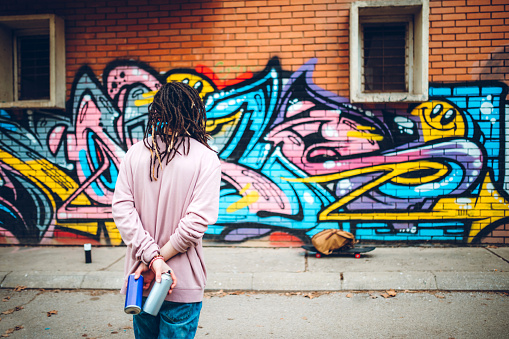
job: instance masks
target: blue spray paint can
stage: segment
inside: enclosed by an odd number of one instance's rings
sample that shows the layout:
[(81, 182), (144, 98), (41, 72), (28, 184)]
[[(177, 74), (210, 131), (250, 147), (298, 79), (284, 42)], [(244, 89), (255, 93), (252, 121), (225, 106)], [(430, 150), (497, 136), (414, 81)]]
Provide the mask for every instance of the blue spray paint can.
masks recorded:
[(155, 316), (157, 315), (167, 295), (169, 290), (172, 283), (172, 279), (170, 273), (162, 273), (160, 284), (156, 281), (143, 307), (143, 311), (152, 315)]
[(135, 279), (135, 274), (130, 274), (128, 280), (127, 290), (125, 302), (125, 306), (124, 311), (128, 314), (135, 314), (133, 315), (140, 314), (141, 310), (143, 291), (143, 278), (142, 274), (138, 279)]

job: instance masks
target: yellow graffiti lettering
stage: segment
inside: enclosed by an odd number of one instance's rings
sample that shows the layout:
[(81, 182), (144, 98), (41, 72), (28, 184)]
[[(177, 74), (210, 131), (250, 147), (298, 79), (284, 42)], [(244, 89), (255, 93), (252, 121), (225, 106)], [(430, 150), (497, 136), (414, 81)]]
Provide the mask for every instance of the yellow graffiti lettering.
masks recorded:
[(225, 210), (229, 213), (233, 213), (258, 201), (259, 199), (259, 193), (256, 191), (251, 191), (248, 193), (239, 200), (231, 205)]
[(236, 126), (241, 117), (242, 113), (240, 111), (235, 114), (231, 115), (227, 117), (216, 119), (208, 119), (206, 123), (206, 133), (210, 133), (214, 132), (214, 136), (220, 136), (226, 134), (232, 127)]
[(376, 141), (381, 141), (383, 140), (383, 136), (378, 134), (374, 134), (356, 131), (348, 131), (347, 133), (347, 137), (361, 138), (364, 139)]

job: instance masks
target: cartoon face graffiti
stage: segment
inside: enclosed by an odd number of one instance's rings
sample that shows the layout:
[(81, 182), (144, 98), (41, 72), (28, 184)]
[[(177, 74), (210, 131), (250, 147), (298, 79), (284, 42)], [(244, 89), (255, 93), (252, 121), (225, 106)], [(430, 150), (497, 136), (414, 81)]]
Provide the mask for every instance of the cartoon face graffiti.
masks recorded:
[(343, 159), (362, 154), (367, 154), (380, 150), (379, 142), (384, 138), (373, 126), (366, 126), (340, 110), (321, 110), (313, 103), (309, 101), (297, 101), (288, 108), (285, 121), (271, 130), (265, 139), (280, 146), (283, 154), (301, 169), (307, 173), (314, 175), (329, 173), (331, 168)]

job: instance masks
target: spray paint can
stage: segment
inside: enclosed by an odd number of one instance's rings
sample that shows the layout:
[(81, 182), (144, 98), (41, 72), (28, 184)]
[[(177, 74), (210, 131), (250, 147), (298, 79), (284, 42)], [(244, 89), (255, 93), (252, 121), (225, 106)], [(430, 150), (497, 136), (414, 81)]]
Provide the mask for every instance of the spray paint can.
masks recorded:
[(152, 315), (155, 316), (157, 315), (167, 295), (169, 290), (172, 283), (172, 279), (170, 273), (162, 273), (160, 284), (156, 281), (147, 299), (144, 304), (143, 311)]
[(140, 314), (141, 310), (143, 291), (143, 278), (142, 274), (138, 279), (135, 279), (135, 274), (130, 274), (128, 278), (128, 282), (125, 302), (125, 306), (124, 311), (128, 314), (135, 314), (133, 315)]
[(91, 249), (92, 248), (90, 243), (86, 243), (88, 244), (84, 244), (85, 259), (85, 263), (87, 263), (87, 264), (92, 262)]

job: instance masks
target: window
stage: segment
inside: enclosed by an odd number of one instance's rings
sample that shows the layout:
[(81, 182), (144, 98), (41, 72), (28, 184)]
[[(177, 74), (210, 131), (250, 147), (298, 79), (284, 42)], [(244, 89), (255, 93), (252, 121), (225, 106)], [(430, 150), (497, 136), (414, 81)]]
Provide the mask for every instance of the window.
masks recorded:
[(352, 3), (350, 18), (350, 96), (352, 102), (392, 102), (396, 101), (415, 102), (427, 100), (428, 94), (428, 0), (404, 0), (400, 1), (365, 1)]
[(0, 91), (0, 108), (56, 108), (65, 109), (65, 45), (64, 24), (62, 19), (54, 15), (48, 14), (44, 15), (10, 16), (0, 17), (0, 57), (3, 61), (0, 65)]

